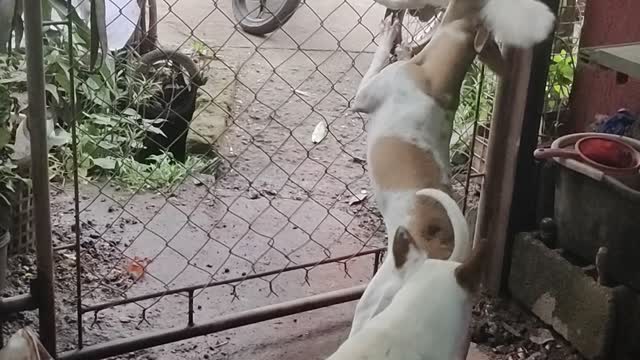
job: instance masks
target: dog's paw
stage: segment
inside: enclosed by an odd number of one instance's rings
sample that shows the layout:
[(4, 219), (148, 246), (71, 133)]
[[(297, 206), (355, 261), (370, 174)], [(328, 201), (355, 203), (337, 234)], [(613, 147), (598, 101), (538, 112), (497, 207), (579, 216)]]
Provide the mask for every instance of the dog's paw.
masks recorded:
[(409, 60), (411, 57), (412, 51), (409, 45), (405, 43), (399, 43), (396, 47), (395, 52), (397, 60), (400, 61)]
[(381, 32), (381, 46), (383, 46), (389, 50), (393, 49), (394, 45), (400, 38), (401, 26), (401, 22), (397, 19), (390, 16), (385, 18), (383, 22), (383, 26)]

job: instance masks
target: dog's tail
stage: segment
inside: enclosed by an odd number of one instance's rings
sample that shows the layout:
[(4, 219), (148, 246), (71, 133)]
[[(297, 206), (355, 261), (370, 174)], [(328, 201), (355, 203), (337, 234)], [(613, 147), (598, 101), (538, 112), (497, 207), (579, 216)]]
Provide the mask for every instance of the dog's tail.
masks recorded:
[(496, 39), (505, 44), (517, 47), (527, 48), (543, 41), (548, 37), (554, 27), (555, 17), (548, 6), (537, 0), (487, 0), (481, 12), (485, 24), (495, 37)]
[(449, 260), (460, 262), (464, 262), (468, 257), (471, 251), (471, 241), (467, 222), (461, 210), (453, 198), (446, 193), (440, 190), (432, 188), (426, 188), (417, 191), (416, 195), (429, 197), (435, 200), (443, 206), (453, 227), (454, 237), (454, 248), (450, 257)]

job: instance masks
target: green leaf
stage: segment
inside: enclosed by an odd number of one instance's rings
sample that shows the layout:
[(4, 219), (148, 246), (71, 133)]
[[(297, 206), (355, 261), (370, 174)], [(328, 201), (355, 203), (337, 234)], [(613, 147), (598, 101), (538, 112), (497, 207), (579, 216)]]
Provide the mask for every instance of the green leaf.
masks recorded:
[(91, 32), (88, 27), (86, 23), (82, 20), (78, 14), (74, 9), (68, 14), (66, 0), (48, 0), (51, 6), (58, 14), (62, 19), (66, 19), (68, 15), (76, 27), (77, 35), (83, 39), (85, 43), (89, 43), (91, 39)]
[(0, 149), (4, 148), (9, 142), (11, 139), (11, 135), (8, 129), (4, 127), (0, 127)]
[(45, 86), (45, 90), (51, 94), (56, 102), (56, 103), (60, 103), (59, 97), (58, 94), (58, 88), (53, 84), (46, 84)]
[(90, 65), (92, 69), (95, 69), (98, 61), (98, 52), (101, 51), (102, 57), (100, 68), (108, 52), (105, 12), (105, 0), (92, 0), (91, 5), (91, 27)]
[(22, 83), (26, 83), (27, 79), (27, 77), (26, 72), (22, 71), (14, 71), (13, 73), (12, 71), (12, 76), (8, 78), (0, 79), (0, 84), (5, 84)]
[(94, 165), (106, 170), (111, 170), (115, 169), (116, 165), (116, 161), (114, 159), (110, 158), (94, 158), (93, 161)]

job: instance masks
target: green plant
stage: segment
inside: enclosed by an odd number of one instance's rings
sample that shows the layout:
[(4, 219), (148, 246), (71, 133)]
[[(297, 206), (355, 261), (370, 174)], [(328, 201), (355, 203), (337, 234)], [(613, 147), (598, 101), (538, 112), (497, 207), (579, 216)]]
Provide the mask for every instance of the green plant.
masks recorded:
[[(138, 109), (155, 104), (156, 99), (162, 96), (162, 79), (158, 80), (157, 72), (151, 79), (141, 72), (137, 56), (131, 53), (110, 53), (106, 47), (106, 30), (104, 22), (104, 0), (92, 0), (90, 28), (74, 10), (69, 15), (71, 37), (59, 31), (47, 31), (44, 41), (44, 52), (47, 99), (48, 109), (61, 120), (58, 124), (70, 132), (75, 129), (76, 158), (71, 144), (53, 148), (49, 158), (51, 180), (63, 181), (77, 172), (81, 179), (109, 178), (129, 188), (154, 188), (171, 187), (193, 172), (213, 172), (218, 160), (192, 157), (183, 165), (168, 155), (152, 157), (149, 164), (142, 164), (135, 161), (135, 155), (143, 147), (145, 137), (150, 133), (161, 134), (160, 126), (165, 119), (143, 119), (138, 113)], [(0, 58), (0, 84), (7, 84), (12, 92), (24, 92), (26, 88), (26, 77), (24, 57), (14, 53), (12, 57)], [(64, 20), (68, 12), (65, 0), (43, 0), (44, 19), (51, 19), (51, 12), (55, 10)], [(194, 43), (194, 48), (202, 57), (207, 52), (202, 43)], [(8, 166), (0, 169), (0, 181), (5, 178), (2, 169), (7, 169), (6, 174), (12, 173), (14, 169)], [(0, 139), (3, 133), (0, 129)]]
[(491, 119), (497, 81), (495, 75), (489, 73), (483, 70), (481, 62), (476, 61), (472, 65), (463, 82), (461, 90), (461, 95), (458, 108), (454, 120), (453, 134), (451, 141), (451, 153), (454, 157), (456, 153), (460, 153), (468, 155), (471, 151), (470, 147), (474, 124), (477, 116), (479, 124), (488, 123)]
[(547, 96), (546, 111), (558, 111), (567, 107), (574, 76), (574, 71), (577, 54), (570, 53), (563, 49), (558, 53), (552, 56), (547, 83)]
[(12, 100), (8, 89), (6, 85), (0, 84), (0, 207), (10, 206), (11, 202), (11, 195), (15, 192), (15, 188), (17, 183), (25, 180), (17, 174), (17, 167), (11, 159), (12, 149), (10, 144), (12, 131), (11, 117), (12, 111)]
[(213, 174), (219, 165), (219, 159), (196, 156), (190, 156), (184, 164), (178, 163), (173, 158), (170, 153), (165, 153), (161, 155), (151, 156), (149, 164), (143, 164), (129, 158), (114, 161), (114, 165), (117, 169), (116, 173), (122, 184), (132, 190), (145, 189), (156, 190), (166, 188), (171, 189), (175, 186), (181, 183), (189, 176), (193, 174)]

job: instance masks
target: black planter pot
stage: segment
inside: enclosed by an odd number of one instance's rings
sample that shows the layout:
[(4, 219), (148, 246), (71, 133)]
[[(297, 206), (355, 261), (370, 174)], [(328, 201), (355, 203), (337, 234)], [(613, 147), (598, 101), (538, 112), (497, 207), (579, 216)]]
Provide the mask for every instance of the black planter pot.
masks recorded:
[(202, 77), (199, 67), (187, 56), (177, 51), (172, 51), (164, 49), (158, 49), (145, 54), (140, 60), (144, 64), (141, 70), (148, 72), (154, 64), (171, 62), (176, 75), (173, 80), (163, 85), (162, 95), (155, 104), (141, 107), (138, 112), (145, 119), (162, 119), (166, 120), (159, 126), (164, 135), (149, 133), (144, 141), (145, 148), (137, 154), (136, 160), (140, 162), (148, 162), (148, 158), (153, 155), (157, 155), (167, 152), (172, 153), (175, 159), (181, 162), (186, 161), (186, 142), (190, 125), (195, 111), (197, 94), (199, 87), (205, 84), (207, 80)]
[(159, 127), (164, 135), (152, 133), (148, 134), (144, 141), (145, 148), (137, 154), (136, 160), (140, 162), (147, 162), (149, 157), (153, 155), (158, 155), (164, 152), (171, 152), (176, 160), (182, 162), (186, 161), (186, 142), (190, 124), (195, 110), (198, 87), (194, 85), (189, 87), (182, 75), (178, 77), (182, 79), (176, 84), (167, 85), (163, 89), (163, 96), (159, 103), (139, 109), (139, 114), (146, 119), (166, 119)]

